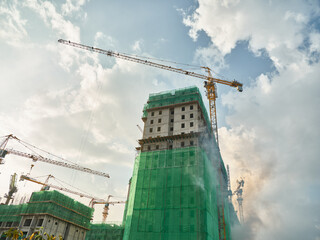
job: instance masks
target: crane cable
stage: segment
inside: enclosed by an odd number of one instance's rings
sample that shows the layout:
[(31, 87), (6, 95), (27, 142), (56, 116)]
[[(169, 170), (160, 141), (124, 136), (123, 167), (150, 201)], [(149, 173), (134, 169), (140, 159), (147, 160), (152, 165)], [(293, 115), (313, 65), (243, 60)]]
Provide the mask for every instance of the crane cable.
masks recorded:
[(22, 145), (34, 153), (40, 156), (41, 157), (42, 157), (41, 154), (38, 153), (34, 150), (29, 147), (32, 147), (41, 151), (42, 151), (47, 154), (57, 158), (63, 161), (71, 163), (75, 165), (79, 166), (78, 164), (63, 158), (49, 152), (37, 147), (22, 140), (16, 137), (14, 138)]

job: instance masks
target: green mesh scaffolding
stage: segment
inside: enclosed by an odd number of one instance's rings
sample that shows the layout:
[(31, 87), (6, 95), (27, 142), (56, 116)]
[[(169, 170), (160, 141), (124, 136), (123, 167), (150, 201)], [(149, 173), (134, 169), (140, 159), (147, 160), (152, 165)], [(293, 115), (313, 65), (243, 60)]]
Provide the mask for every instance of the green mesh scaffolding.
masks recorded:
[(200, 239), (215, 240), (219, 238), (218, 227), (217, 198), (217, 173), (213, 166), (212, 161), (208, 159), (206, 152), (202, 149), (198, 147), (190, 147), (186, 148), (147, 152), (143, 152), (136, 158), (132, 180), (125, 225), (124, 240), (143, 239)]
[(25, 213), (27, 208), (27, 204), (22, 204), (20, 205), (0, 205), (0, 222), (20, 222), (21, 218), (21, 214)]
[(91, 224), (90, 227), (90, 232), (89, 230), (86, 234), (86, 240), (95, 240), (99, 239), (108, 240), (122, 240), (123, 238), (124, 227), (122, 226), (117, 225), (113, 224)]
[(11, 221), (14, 222), (20, 222), (22, 215), (29, 214), (50, 214), (54, 216), (73, 223), (86, 228), (89, 228), (94, 209), (88, 207), (81, 203), (57, 191), (42, 191), (40, 192), (34, 192), (31, 197), (29, 203), (25, 204), (17, 205), (0, 205), (0, 221), (7, 222)]
[(144, 105), (143, 113), (143, 117), (147, 117), (148, 112), (147, 111), (148, 109), (165, 106), (169, 106), (174, 104), (187, 102), (194, 101), (198, 101), (204, 115), (207, 125), (208, 129), (211, 129), (210, 121), (208, 116), (207, 111), (204, 105), (201, 94), (199, 90), (196, 86), (191, 86), (193, 87), (190, 87), (179, 89), (163, 92), (158, 93), (149, 95), (148, 103)]

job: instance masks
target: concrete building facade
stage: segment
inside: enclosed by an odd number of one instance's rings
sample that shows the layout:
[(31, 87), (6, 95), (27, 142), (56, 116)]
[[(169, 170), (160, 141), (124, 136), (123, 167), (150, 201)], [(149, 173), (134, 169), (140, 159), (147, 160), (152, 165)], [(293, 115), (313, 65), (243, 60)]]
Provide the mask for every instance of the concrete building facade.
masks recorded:
[[(154, 94), (150, 94), (147, 104), (145, 105), (142, 119), (144, 123), (143, 136), (139, 141), (139, 154), (136, 158), (124, 220), (125, 230), (123, 240), (143, 239), (147, 240), (160, 239), (172, 240), (185, 239), (218, 239), (221, 233), (218, 200), (220, 189), (225, 189), (227, 176), (222, 159), (211, 129), (211, 124), (198, 87), (192, 87)], [(224, 230), (228, 240), (230, 238), (230, 221), (228, 208), (224, 209), (225, 224)], [(218, 172), (222, 173), (222, 181), (220, 181)], [(224, 197), (225, 205), (228, 206), (227, 199)]]

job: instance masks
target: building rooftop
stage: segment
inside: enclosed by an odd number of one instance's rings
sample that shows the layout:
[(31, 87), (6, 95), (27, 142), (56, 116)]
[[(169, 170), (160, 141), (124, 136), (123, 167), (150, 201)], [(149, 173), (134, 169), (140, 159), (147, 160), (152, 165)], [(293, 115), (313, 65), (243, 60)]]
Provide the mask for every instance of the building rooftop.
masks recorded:
[(198, 102), (200, 106), (207, 124), (208, 129), (211, 129), (211, 124), (207, 111), (203, 102), (201, 94), (198, 87), (194, 86), (184, 88), (171, 90), (169, 91), (164, 91), (159, 93), (155, 93), (149, 94), (149, 98), (148, 99), (147, 104), (144, 105), (143, 114), (143, 118), (147, 117), (148, 115), (148, 110), (153, 109), (151, 108), (156, 108), (178, 104), (183, 103), (194, 101)]

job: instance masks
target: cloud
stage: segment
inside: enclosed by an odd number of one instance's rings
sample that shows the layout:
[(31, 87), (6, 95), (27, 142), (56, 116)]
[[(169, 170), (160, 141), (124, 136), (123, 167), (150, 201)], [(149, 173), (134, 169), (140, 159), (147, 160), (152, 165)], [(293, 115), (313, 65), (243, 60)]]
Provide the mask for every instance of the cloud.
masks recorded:
[(202, 30), (209, 36), (216, 47), (225, 55), (229, 53), (236, 45), (238, 41), (244, 40), (248, 41), (253, 52), (259, 54), (260, 49), (266, 49), (272, 55), (272, 59), (278, 67), (282, 67), (291, 61), (291, 56), (290, 51), (297, 48), (304, 41), (304, 32), (302, 31), (318, 7), (316, 2), (294, 1), (289, 3), (286, 1), (279, 2), (267, 1), (256, 1), (253, 3), (250, 1), (220, 1), (200, 0), (198, 9), (191, 15), (185, 16), (184, 21), (185, 25), (190, 27), (189, 35), (194, 39), (197, 39), (198, 32)]
[(25, 27), (26, 27), (27, 20), (22, 18), (20, 12), (17, 8), (18, 4), (17, 0), (11, 1), (9, 1), (5, 0), (0, 3), (0, 26), (1, 24), (0, 33), (0, 39), (2, 39), (8, 44), (13, 46), (18, 47), (24, 46), (23, 41), (28, 35), (28, 34)]
[(244, 92), (240, 94), (232, 92), (222, 95), (222, 102), (231, 112), (226, 118), (228, 126), (219, 129), (221, 152), (226, 163), (230, 164), (232, 181), (245, 176), (244, 205), (245, 224), (233, 230), (234, 239), (316, 239), (320, 237), (319, 224), (319, 211), (314, 209), (320, 209), (319, 179), (320, 165), (318, 160), (320, 128), (318, 122), (320, 115), (319, 107), (320, 103), (318, 80), (320, 72), (319, 53), (319, 33), (310, 23), (319, 11), (318, 3), (311, 1), (276, 2), (272, 1), (218, 1), (200, 0), (198, 9), (192, 14), (184, 18), (184, 23), (190, 27), (190, 37), (196, 40), (199, 31), (205, 31), (210, 38), (212, 45), (225, 56), (233, 50), (239, 41), (248, 41), (249, 49), (259, 56), (261, 50), (266, 51), (276, 68), (275, 72), (267, 74), (263, 73), (249, 86), (244, 86)]
[(23, 4), (27, 7), (31, 9), (35, 12), (38, 13), (40, 17), (41, 17), (45, 24), (51, 28), (59, 34), (61, 38), (65, 38), (72, 41), (79, 42), (80, 40), (80, 29), (71, 22), (70, 21), (65, 19), (62, 14), (59, 13), (54, 5), (49, 1), (28, 0)]
[(61, 7), (63, 15), (67, 15), (65, 16), (71, 15), (75, 13), (77, 13), (82, 10), (82, 6), (86, 3), (86, 0), (66, 0), (66, 2)]

